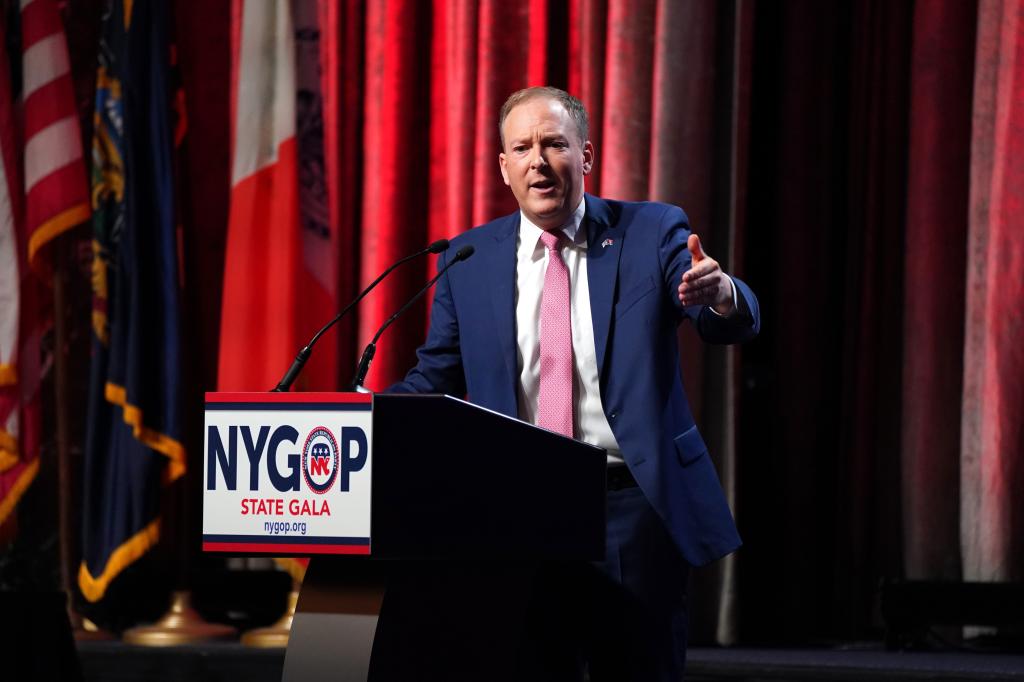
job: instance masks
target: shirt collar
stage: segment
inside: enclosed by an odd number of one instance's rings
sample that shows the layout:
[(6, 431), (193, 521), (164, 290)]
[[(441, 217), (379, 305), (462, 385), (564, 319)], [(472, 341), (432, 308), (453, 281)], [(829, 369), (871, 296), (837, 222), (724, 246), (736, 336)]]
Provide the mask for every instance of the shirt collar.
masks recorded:
[[(585, 244), (586, 238), (586, 230), (580, 228), (585, 214), (585, 201), (582, 196), (579, 204), (566, 224), (561, 230), (569, 242), (574, 245)], [(544, 231), (536, 225), (521, 211), (521, 218), (519, 238), (521, 246), (532, 251), (536, 248)]]

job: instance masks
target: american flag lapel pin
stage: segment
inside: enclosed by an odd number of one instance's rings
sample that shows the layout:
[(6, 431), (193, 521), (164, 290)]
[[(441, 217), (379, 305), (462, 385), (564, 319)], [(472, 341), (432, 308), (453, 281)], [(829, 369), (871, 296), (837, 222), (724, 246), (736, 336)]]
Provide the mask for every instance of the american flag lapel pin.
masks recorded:
[(610, 238), (604, 240), (600, 245), (604, 248), (614, 245), (614, 240)]

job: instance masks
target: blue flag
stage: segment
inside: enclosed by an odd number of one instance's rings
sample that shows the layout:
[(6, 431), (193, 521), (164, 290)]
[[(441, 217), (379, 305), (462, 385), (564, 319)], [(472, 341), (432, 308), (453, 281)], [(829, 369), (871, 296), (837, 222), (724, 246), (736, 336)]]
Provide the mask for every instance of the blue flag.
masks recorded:
[(104, 16), (98, 70), (92, 153), (92, 190), (94, 237), (93, 290), (93, 342), (88, 429), (84, 473), (83, 559), (79, 572), (79, 587), (88, 601), (100, 601), (115, 577), (149, 550), (160, 537), (160, 488), (185, 473), (185, 454), (182, 438), (178, 255), (174, 211), (170, 52), (163, 3), (113, 1)]

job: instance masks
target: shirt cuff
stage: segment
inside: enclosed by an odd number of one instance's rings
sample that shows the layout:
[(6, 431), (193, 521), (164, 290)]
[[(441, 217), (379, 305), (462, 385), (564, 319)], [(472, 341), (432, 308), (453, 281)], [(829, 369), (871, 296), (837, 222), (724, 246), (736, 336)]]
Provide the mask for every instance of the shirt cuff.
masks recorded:
[(725, 318), (732, 317), (738, 310), (738, 305), (737, 290), (734, 282), (729, 275), (725, 275), (730, 283), (732, 292), (733, 310), (728, 314), (724, 315), (716, 311), (713, 306), (708, 306), (712, 313), (719, 317)]

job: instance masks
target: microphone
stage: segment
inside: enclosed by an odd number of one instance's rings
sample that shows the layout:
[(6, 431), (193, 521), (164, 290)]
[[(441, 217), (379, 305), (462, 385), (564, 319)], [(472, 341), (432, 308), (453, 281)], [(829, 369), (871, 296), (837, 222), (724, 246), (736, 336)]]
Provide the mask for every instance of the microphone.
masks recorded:
[(385, 321), (383, 325), (378, 329), (372, 340), (365, 348), (360, 359), (350, 390), (357, 391), (365, 391), (362, 386), (376, 351), (376, 343), (386, 329), (410, 307), (444, 275), (447, 270), (457, 263), (468, 259), (476, 251), (472, 245), (466, 245), (459, 249), (454, 257), (440, 271), (395, 313)]
[(413, 254), (407, 256), (394, 263), (372, 282), (350, 303), (317, 332), (306, 346), (301, 349), (292, 364), (277, 385), (271, 392), (287, 392), (301, 371), (311, 355), (312, 349), (322, 335), (341, 319), (389, 274), (398, 267), (407, 262), (428, 254), (438, 254), (448, 249), (450, 242), (446, 239), (441, 239), (432, 243), (425, 248)]

